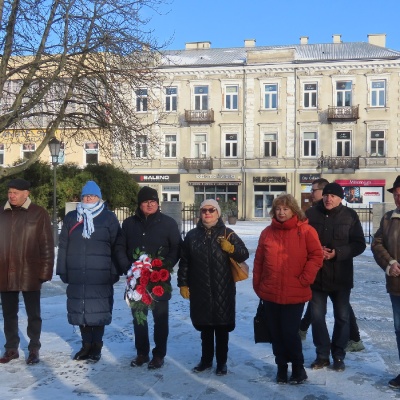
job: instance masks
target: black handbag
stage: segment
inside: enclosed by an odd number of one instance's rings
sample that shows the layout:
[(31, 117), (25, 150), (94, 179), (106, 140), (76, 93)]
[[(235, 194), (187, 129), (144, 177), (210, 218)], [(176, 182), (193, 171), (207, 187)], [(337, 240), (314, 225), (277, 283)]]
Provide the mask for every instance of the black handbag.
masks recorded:
[(255, 343), (271, 343), (272, 341), (266, 314), (263, 300), (260, 299), (256, 314), (254, 318), (254, 339)]

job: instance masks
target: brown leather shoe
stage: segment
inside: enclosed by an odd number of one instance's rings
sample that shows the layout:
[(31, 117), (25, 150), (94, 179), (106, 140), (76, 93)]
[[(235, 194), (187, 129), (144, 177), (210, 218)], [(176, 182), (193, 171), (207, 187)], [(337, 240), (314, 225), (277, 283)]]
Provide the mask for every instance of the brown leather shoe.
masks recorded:
[(152, 360), (150, 361), (148, 365), (148, 369), (158, 369), (162, 367), (164, 363), (164, 358), (162, 357), (157, 356), (153, 356)]
[(132, 360), (130, 365), (133, 367), (139, 367), (146, 363), (148, 363), (150, 359), (148, 355), (137, 355), (137, 357)]
[(31, 351), (30, 349), (29, 355), (26, 361), (26, 364), (31, 365), (39, 363), (40, 359), (39, 358), (39, 349), (32, 349)]
[(17, 349), (7, 349), (4, 354), (0, 359), (0, 363), (4, 364), (10, 362), (11, 360), (19, 358), (19, 354)]

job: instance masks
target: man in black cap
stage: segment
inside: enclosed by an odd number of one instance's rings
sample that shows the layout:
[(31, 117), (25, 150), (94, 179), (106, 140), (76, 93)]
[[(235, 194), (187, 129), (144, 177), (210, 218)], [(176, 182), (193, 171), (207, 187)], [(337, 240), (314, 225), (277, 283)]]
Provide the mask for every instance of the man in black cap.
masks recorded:
[[(134, 261), (133, 256), (136, 248), (150, 256), (163, 258), (163, 267), (171, 270), (178, 261), (181, 237), (176, 221), (172, 218), (162, 213), (159, 208), (159, 200), (157, 191), (151, 187), (143, 186), (138, 193), (138, 207), (134, 215), (123, 221), (122, 228), (122, 234), (117, 241), (118, 262), (123, 270), (128, 271)], [(134, 310), (132, 310), (135, 340), (137, 355), (131, 362), (131, 367), (139, 367), (148, 362), (148, 369), (157, 369), (163, 366), (167, 348), (167, 342), (169, 330), (169, 301), (172, 293), (166, 291), (162, 296), (155, 299), (152, 311), (154, 323), (154, 338), (155, 346), (152, 352), (153, 358), (149, 359), (150, 347), (147, 319), (139, 322), (135, 317)], [(145, 309), (145, 315), (147, 316), (149, 310)]]
[[(399, 240), (400, 230), (400, 176), (397, 176), (392, 188), (388, 189), (388, 192), (392, 193), (396, 207), (395, 209), (385, 213), (381, 220), (380, 225), (374, 236), (374, 239), (371, 245), (371, 249), (375, 260), (379, 266), (385, 273), (386, 285), (386, 289), (389, 294), (392, 305), (395, 332), (399, 357), (400, 359), (400, 262), (400, 244)], [(396, 389), (400, 389), (400, 373), (397, 377), (389, 381), (389, 386)]]
[[(316, 359), (311, 365), (311, 369), (320, 369), (330, 365), (330, 354), (332, 354), (334, 370), (342, 372), (345, 368), (344, 359), (346, 353), (345, 349), (348, 343), (350, 326), (349, 321), (350, 299), (350, 292), (353, 285), (353, 258), (361, 254), (366, 248), (363, 230), (357, 213), (352, 209), (342, 205), (344, 194), (342, 187), (336, 183), (329, 183), (324, 187), (322, 200), (316, 205), (307, 210), (307, 215), (310, 225), (316, 229), (323, 249), (324, 259), (323, 267), (319, 271), (314, 282), (311, 286), (312, 290), (312, 299), (310, 303), (311, 307), (313, 340), (316, 347)], [(330, 339), (326, 323), (327, 302), (328, 296), (332, 302), (335, 320), (332, 339)]]
[(4, 323), (5, 345), (5, 353), (0, 359), (0, 363), (7, 363), (19, 357), (18, 349), (20, 341), (18, 333), (18, 314), (19, 292), (22, 292), (28, 319), (27, 334), (30, 340), (28, 345), (29, 355), (26, 360), (27, 364), (35, 364), (39, 362), (40, 339), (42, 323), (40, 305), (40, 291), (43, 282), (51, 280), (53, 274), (54, 258), (54, 248), (53, 235), (49, 215), (45, 209), (31, 202), (29, 195), (30, 183), (22, 179), (13, 179), (8, 184), (8, 201), (0, 210), (0, 285), (1, 299)]

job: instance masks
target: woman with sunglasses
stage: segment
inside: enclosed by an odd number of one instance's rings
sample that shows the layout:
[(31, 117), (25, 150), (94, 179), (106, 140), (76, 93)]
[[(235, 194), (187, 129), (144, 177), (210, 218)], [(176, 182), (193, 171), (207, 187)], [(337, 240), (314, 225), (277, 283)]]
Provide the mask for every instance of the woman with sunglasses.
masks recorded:
[[(231, 229), (227, 228), (221, 218), (221, 209), (216, 200), (208, 199), (200, 204), (200, 218), (195, 228), (188, 232), (183, 243), (178, 272), (178, 284), (182, 297), (190, 300), (190, 315), (194, 328), (201, 332), (202, 355), (199, 363), (193, 368), (193, 372), (199, 373), (211, 369), (214, 357), (214, 336), (215, 338), (216, 374), (220, 376), (227, 374), (227, 364), (229, 333), (235, 329), (235, 305), (236, 287), (232, 276), (229, 256), (239, 262), (243, 262), (249, 257), (249, 253), (244, 243)], [(232, 231), (229, 240), (225, 239)]]

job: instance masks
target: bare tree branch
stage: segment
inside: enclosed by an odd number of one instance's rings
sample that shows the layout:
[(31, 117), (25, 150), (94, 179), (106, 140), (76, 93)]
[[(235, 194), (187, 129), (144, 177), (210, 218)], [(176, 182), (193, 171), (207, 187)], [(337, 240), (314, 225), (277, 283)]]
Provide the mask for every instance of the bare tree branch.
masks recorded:
[[(165, 118), (157, 99), (162, 82), (156, 72), (161, 47), (152, 37), (152, 33), (144, 30), (148, 21), (143, 17), (145, 8), (156, 10), (165, 1), (159, 0), (16, 0), (8, 2), (0, 1), (0, 135), (4, 144), (9, 145), (36, 141), (37, 148), (28, 161), (17, 166), (0, 168), (0, 176), (11, 175), (29, 166), (38, 159), (52, 137), (57, 136), (65, 143), (81, 145), (87, 141), (98, 142), (103, 154), (108, 158), (117, 157), (136, 165), (152, 157), (160, 143), (159, 137), (149, 132)], [(135, 100), (137, 96), (145, 105), (145, 112), (137, 113)], [(144, 155), (135, 150), (144, 144), (147, 148)]]

